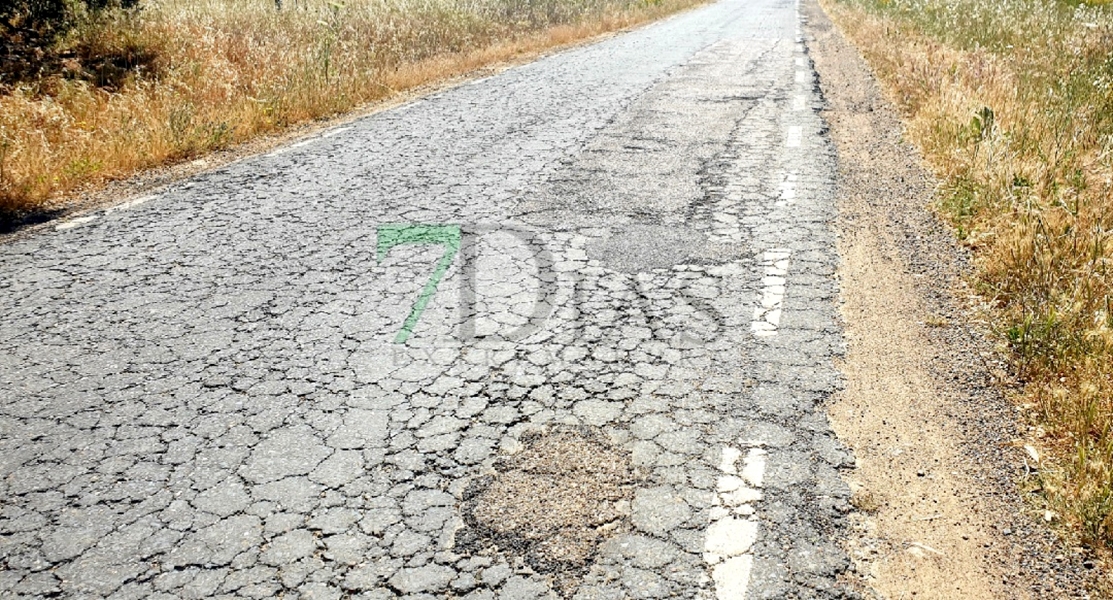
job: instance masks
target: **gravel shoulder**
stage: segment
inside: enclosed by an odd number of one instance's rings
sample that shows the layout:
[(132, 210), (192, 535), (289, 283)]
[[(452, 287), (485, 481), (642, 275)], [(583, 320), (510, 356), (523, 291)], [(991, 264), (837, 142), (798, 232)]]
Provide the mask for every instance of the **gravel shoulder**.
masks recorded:
[(1064, 545), (1038, 521), (1035, 509), (1024, 501), (1021, 486), (1026, 468), (1020, 448), (1023, 429), (1004, 394), (1012, 383), (985, 333), (987, 328), (964, 281), (970, 262), (947, 228), (929, 211), (935, 184), (913, 147), (902, 140), (900, 116), (885, 98), (860, 54), (846, 41), (815, 2), (805, 2), (808, 44), (826, 104), (824, 114), (839, 160), (837, 189), (840, 268), (840, 309), (849, 343), (843, 369), (847, 384), (828, 409), (834, 431), (856, 454), (857, 467), (848, 477), (859, 511), (848, 547), (866, 595), (884, 598), (1048, 598), (1085, 597), (1083, 553)]

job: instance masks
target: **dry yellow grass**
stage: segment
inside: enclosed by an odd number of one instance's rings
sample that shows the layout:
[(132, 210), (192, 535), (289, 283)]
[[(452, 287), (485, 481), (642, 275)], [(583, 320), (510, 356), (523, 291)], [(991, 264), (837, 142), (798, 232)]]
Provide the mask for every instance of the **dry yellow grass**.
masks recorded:
[(861, 51), (906, 117), (906, 135), (917, 145), (944, 185), (937, 207), (975, 253), (978, 289), (994, 308), (1002, 348), (1009, 353), (1024, 387), (1016, 399), (1031, 420), (1033, 440), (1048, 455), (1034, 484), (1042, 488), (1044, 505), (1035, 513), (1062, 520), (1069, 531), (1104, 553), (1113, 548), (1113, 241), (1113, 8), (1045, 0), (825, 0), (826, 10)]
[(346, 0), (286, 0), (284, 10), (276, 11), (273, 0), (144, 0), (138, 13), (111, 12), (86, 20), (59, 45), (73, 55), (62, 72), (0, 92), (0, 221), (47, 207), (56, 194), (224, 147), (299, 122), (338, 114), (409, 88), (462, 73), (530, 51), (556, 46), (659, 17), (699, 3), (703, 0)]

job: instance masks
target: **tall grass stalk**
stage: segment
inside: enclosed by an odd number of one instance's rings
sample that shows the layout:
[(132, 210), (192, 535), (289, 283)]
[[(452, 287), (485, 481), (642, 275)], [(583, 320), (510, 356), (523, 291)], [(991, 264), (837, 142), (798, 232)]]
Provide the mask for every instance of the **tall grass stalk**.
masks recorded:
[(1113, 548), (1113, 189), (1113, 6), (1049, 0), (824, 0), (827, 11), (860, 49), (906, 117), (907, 132), (943, 183), (937, 206), (975, 253), (979, 291), (994, 307), (1000, 339), (1025, 387), (1016, 399), (1030, 417), (1033, 436), (1051, 458), (1041, 466), (1039, 480), (1045, 504), (1039, 514), (1066, 522), (1069, 531), (1106, 554)]
[(59, 192), (218, 149), (292, 124), (337, 114), (419, 84), (454, 75), (528, 51), (562, 43), (655, 18), (697, 3), (701, 0), (287, 0), (279, 12), (273, 0), (143, 0), (140, 12), (111, 11), (86, 17), (59, 45), (59, 54), (70, 57), (58, 73), (33, 81), (0, 86), (0, 220), (47, 206)]

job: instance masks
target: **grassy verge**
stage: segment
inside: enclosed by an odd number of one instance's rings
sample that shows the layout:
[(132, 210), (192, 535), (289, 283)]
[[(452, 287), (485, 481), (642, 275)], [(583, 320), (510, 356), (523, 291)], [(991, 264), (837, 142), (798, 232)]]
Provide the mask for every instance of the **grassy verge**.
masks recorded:
[(139, 12), (112, 11), (88, 16), (52, 50), (59, 58), (33, 78), (0, 82), (0, 223), (48, 206), (58, 193), (223, 147), (299, 122), (334, 115), (417, 85), (456, 75), (524, 52), (557, 45), (663, 16), (703, 0), (286, 0), (280, 12), (272, 0), (143, 0)]
[(978, 289), (993, 307), (1001, 343), (1007, 348), (1024, 387), (1017, 400), (1031, 421), (1034, 444), (1043, 454), (1037, 482), (1043, 492), (1039, 515), (1068, 525), (1066, 530), (1107, 556), (1113, 548), (1113, 189), (1113, 6), (1094, 6), (1056, 0), (824, 0), (825, 9), (861, 51), (905, 115), (908, 135), (943, 182), (936, 206), (975, 253)]

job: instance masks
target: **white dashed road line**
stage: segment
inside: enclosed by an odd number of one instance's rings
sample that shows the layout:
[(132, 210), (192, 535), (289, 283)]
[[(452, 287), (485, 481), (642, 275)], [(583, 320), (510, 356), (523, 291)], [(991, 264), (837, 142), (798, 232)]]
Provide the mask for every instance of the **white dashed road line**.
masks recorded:
[(716, 496), (711, 513), (711, 523), (706, 532), (704, 548), (704, 559), (712, 568), (712, 578), (718, 600), (744, 600), (748, 587), (754, 560), (752, 549), (757, 539), (760, 527), (754, 504), (762, 499), (761, 487), (763, 483), (767, 452), (757, 444), (748, 449), (740, 470), (736, 464), (742, 456), (742, 450), (730, 447), (723, 448)]
[(779, 326), (782, 312), (782, 305), (785, 292), (786, 278), (791, 251), (787, 249), (773, 249), (763, 253), (762, 264), (764, 275), (762, 281), (762, 296), (760, 306), (755, 307), (751, 330), (757, 337), (767, 337), (775, 335)]
[(794, 203), (796, 198), (797, 178), (797, 173), (794, 171), (784, 175), (779, 184), (779, 188), (780, 192), (778, 200), (775, 204), (777, 206), (786, 206)]
[(786, 146), (791, 148), (794, 147), (800, 147), (802, 140), (802, 126), (789, 126), (786, 141)]

